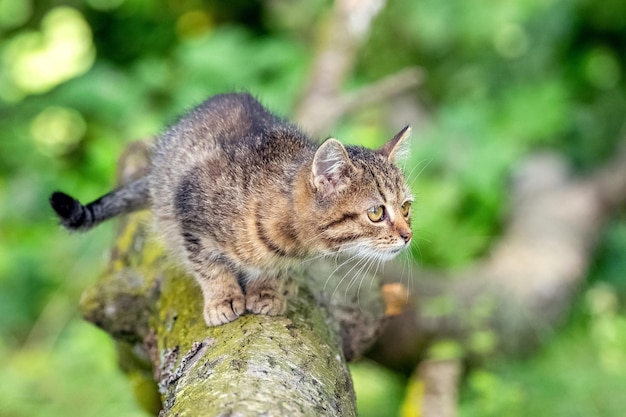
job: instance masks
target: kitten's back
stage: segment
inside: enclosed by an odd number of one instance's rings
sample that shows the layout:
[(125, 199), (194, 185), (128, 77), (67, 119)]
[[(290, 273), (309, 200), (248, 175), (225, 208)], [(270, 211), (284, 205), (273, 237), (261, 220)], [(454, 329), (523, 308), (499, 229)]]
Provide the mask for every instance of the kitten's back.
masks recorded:
[[(227, 244), (224, 239), (243, 235), (241, 229), (245, 228), (245, 218), (254, 216), (251, 206), (261, 199), (272, 200), (272, 195), (290, 192), (289, 182), (303, 159), (311, 159), (316, 147), (294, 126), (269, 112), (251, 95), (244, 93), (217, 95), (201, 104), (163, 134), (157, 141), (154, 151), (150, 184), (157, 230), (166, 236), (165, 242), (171, 242), (172, 249), (178, 252), (185, 246), (180, 230), (180, 221), (195, 229), (202, 229), (202, 234), (213, 232), (213, 240), (222, 245)], [(212, 212), (212, 217), (201, 214)], [(209, 228), (207, 218), (211, 219)]]

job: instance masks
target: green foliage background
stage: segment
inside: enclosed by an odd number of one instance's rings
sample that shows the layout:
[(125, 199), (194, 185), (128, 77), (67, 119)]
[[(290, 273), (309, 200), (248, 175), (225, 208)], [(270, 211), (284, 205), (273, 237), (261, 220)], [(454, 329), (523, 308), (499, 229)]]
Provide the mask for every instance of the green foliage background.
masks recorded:
[[(0, 345), (0, 416), (143, 416), (133, 399), (131, 383), (117, 371), (113, 346), (107, 336), (80, 320), (76, 309), (81, 292), (102, 270), (113, 231), (107, 224), (86, 235), (68, 235), (57, 227), (46, 200), (50, 192), (59, 188), (90, 201), (112, 186), (117, 155), (128, 141), (155, 135), (182, 112), (210, 95), (235, 89), (250, 90), (277, 112), (287, 115), (302, 91), (316, 43), (316, 21), (328, 13), (330, 2), (322, 0), (223, 1), (213, 0), (0, 0)], [(502, 2), (486, 0), (389, 0), (360, 55), (350, 87), (362, 85), (410, 65), (423, 66), (428, 78), (416, 96), (428, 117), (417, 125), (412, 160), (412, 183), (418, 197), (416, 234), (420, 239), (415, 261), (435, 267), (456, 268), (486, 253), (506, 211), (507, 177), (519, 159), (531, 151), (545, 149), (563, 153), (581, 173), (598, 165), (614, 152), (617, 141), (623, 138), (626, 107), (626, 3), (619, 0), (513, 0)], [(617, 416), (623, 412), (623, 392), (626, 387), (626, 316), (623, 309), (626, 290), (626, 228), (622, 217), (608, 229), (587, 288), (583, 290), (565, 329), (557, 329), (542, 351), (529, 358), (504, 358), (496, 354), (490, 363), (469, 372), (464, 381), (460, 415)], [(361, 416), (395, 415), (400, 411), (406, 378), (370, 362), (353, 366)], [(371, 146), (379, 144), (393, 132), (387, 120), (390, 108), (384, 105), (354, 113), (332, 132), (342, 139)]]

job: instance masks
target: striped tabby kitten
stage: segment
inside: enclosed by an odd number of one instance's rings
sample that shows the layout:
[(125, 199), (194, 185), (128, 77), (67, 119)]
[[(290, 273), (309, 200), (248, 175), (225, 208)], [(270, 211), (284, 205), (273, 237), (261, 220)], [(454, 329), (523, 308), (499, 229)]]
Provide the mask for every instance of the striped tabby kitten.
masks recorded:
[(278, 315), (286, 309), (284, 282), (286, 272), (307, 258), (341, 252), (384, 260), (393, 258), (411, 242), (410, 209), (412, 198), (401, 172), (394, 163), (406, 147), (409, 127), (405, 128), (383, 147), (374, 151), (354, 146), (344, 146), (332, 138), (318, 146), (292, 125), (272, 114), (249, 94), (225, 94), (212, 97), (186, 115), (159, 138), (153, 150), (150, 172), (147, 176), (125, 185), (86, 205), (61, 192), (54, 192), (49, 201), (65, 227), (71, 230), (87, 230), (105, 220), (120, 214), (151, 207), (156, 227), (167, 246), (181, 258), (196, 279), (204, 295), (204, 317), (207, 324), (213, 326), (233, 321), (246, 311), (257, 314)]

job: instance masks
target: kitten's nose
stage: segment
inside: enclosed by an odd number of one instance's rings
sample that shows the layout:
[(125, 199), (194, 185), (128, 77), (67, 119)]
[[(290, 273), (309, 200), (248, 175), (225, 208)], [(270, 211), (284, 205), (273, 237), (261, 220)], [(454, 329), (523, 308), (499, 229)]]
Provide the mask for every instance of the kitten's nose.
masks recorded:
[(405, 242), (407, 244), (409, 243), (412, 237), (412, 232), (410, 228), (404, 228), (406, 229), (401, 229), (399, 232), (399, 234)]

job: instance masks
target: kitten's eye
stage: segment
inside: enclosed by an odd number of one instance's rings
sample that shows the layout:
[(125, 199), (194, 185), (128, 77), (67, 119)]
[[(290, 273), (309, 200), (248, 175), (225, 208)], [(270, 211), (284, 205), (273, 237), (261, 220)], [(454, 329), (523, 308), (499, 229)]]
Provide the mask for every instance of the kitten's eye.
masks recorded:
[(369, 209), (368, 208), (367, 214), (369, 219), (373, 222), (378, 222), (382, 220), (383, 219), (384, 211), (385, 211), (383, 206), (377, 206)]
[(404, 217), (408, 217), (408, 216), (410, 212), (411, 202), (409, 201), (404, 202), (401, 207), (401, 212)]

